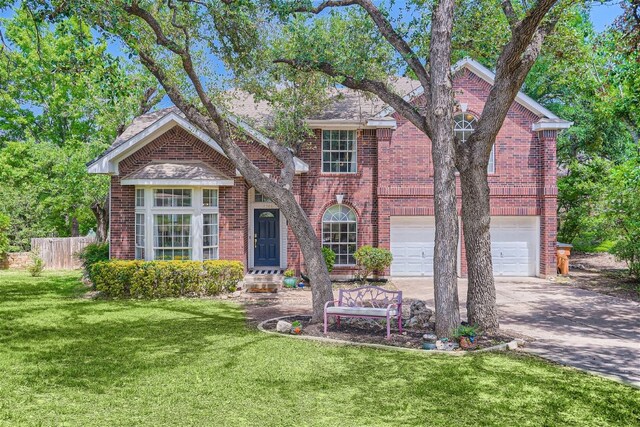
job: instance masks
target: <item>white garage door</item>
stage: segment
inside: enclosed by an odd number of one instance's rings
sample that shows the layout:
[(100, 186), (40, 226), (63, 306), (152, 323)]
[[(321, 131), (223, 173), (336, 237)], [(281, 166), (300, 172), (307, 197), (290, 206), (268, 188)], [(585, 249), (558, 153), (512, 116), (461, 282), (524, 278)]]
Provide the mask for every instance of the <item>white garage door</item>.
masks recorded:
[(491, 242), (494, 276), (536, 276), (537, 270), (539, 247), (539, 217), (501, 217), (497, 216), (491, 218)]
[(435, 232), (435, 221), (434, 217), (421, 216), (422, 217), (406, 217), (394, 216), (390, 218), (391, 223), (390, 234), (390, 243), (393, 260), (390, 273), (394, 276), (433, 276), (433, 263)]

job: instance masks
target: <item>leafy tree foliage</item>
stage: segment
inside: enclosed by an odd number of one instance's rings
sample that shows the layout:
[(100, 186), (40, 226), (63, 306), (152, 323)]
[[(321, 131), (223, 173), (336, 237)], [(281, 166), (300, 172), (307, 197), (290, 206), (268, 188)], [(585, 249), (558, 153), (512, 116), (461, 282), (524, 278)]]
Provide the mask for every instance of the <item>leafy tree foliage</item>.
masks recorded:
[(85, 164), (104, 150), (133, 116), (150, 108), (159, 98), (154, 95), (155, 82), (117, 57), (109, 53), (107, 41), (96, 37), (87, 24), (77, 17), (71, 16), (52, 24), (43, 21), (43, 17), (22, 3), (10, 17), (1, 19), (0, 76), (0, 210), (12, 218), (10, 236), (12, 250), (27, 250), (31, 237), (55, 235), (62, 236), (83, 234), (97, 225), (91, 206), (104, 203), (108, 190), (108, 178), (87, 174)]

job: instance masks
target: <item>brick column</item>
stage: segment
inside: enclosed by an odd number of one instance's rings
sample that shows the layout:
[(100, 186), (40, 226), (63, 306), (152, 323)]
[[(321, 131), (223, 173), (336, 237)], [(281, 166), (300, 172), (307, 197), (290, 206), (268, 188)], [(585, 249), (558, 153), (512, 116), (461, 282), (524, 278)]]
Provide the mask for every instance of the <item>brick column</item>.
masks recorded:
[(540, 262), (540, 276), (545, 277), (556, 276), (556, 270), (557, 217), (557, 174), (556, 151), (556, 144), (557, 130), (543, 130), (538, 133), (538, 137), (540, 141), (541, 149), (542, 173), (540, 197), (540, 241), (541, 245)]
[[(374, 236), (374, 245), (381, 248), (390, 249), (390, 222), (388, 200), (380, 199), (378, 189), (381, 183), (380, 170), (384, 169), (384, 163), (388, 158), (388, 152), (394, 130), (386, 128), (376, 128), (377, 150), (377, 155), (375, 181), (373, 184), (376, 216), (376, 222), (378, 223), (373, 226), (378, 229)], [(390, 268), (384, 271), (384, 276), (390, 276)]]

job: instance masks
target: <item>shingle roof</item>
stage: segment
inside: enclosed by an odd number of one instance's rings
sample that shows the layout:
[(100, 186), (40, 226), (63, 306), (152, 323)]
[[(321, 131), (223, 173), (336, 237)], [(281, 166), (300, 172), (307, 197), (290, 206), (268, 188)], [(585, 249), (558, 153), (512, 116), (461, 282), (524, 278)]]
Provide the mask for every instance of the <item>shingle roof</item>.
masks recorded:
[(233, 180), (231, 178), (216, 168), (199, 161), (183, 161), (181, 162), (175, 161), (173, 162), (153, 162), (126, 176), (122, 180), (130, 180), (134, 179), (141, 180), (164, 179), (201, 180)]
[[(386, 104), (375, 96), (367, 96), (359, 92), (344, 88), (333, 89), (332, 103), (323, 113), (309, 119), (316, 120), (349, 120), (361, 122), (373, 117), (384, 109)], [(273, 108), (267, 101), (256, 101), (252, 94), (238, 90), (233, 90), (229, 94), (227, 107), (231, 113), (259, 128), (269, 126), (273, 116)], [(181, 111), (176, 107), (172, 106), (136, 117), (128, 127), (116, 139), (103, 155), (113, 150), (158, 120), (171, 113), (175, 113), (184, 117)], [(420, 87), (419, 82), (405, 77), (399, 77), (391, 84), (399, 95), (405, 96)]]

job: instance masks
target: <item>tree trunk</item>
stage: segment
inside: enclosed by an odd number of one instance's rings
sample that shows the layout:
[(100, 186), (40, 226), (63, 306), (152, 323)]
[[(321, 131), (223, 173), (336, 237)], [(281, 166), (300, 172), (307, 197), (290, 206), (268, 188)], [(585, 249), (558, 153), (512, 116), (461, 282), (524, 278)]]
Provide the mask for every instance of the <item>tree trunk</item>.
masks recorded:
[(97, 226), (96, 231), (96, 238), (97, 242), (103, 242), (106, 240), (109, 226), (109, 193), (102, 202), (95, 202), (91, 205), (91, 209), (96, 219)]
[(490, 203), (486, 164), (479, 162), (483, 164), (474, 164), (460, 171), (462, 195), (462, 216), (468, 275), (467, 314), (469, 324), (478, 325), (483, 331), (494, 331), (499, 327), (498, 316), (496, 306), (496, 294), (493, 274), (490, 233)]
[(274, 192), (273, 189), (265, 188), (259, 182), (254, 183), (249, 182), (263, 194), (272, 199), (283, 213), (297, 240), (302, 252), (310, 281), (312, 294), (312, 306), (313, 310), (311, 322), (316, 323), (323, 321), (325, 303), (334, 299), (330, 277), (322, 252), (322, 245), (308, 217), (289, 189), (283, 192)]
[(73, 216), (71, 219), (71, 237), (78, 237), (80, 233), (79, 230), (79, 223), (77, 217)]
[(454, 4), (453, 0), (440, 0), (437, 5), (432, 24), (432, 41), (430, 51), (430, 61), (432, 81), (431, 90), (431, 101), (433, 110), (432, 131), (432, 154), (434, 170), (434, 199), (436, 227), (434, 261), (434, 292), (436, 323), (436, 334), (440, 337), (449, 337), (460, 322), (456, 264), (458, 236), (459, 235), (457, 215), (455, 177), (455, 159), (453, 123), (453, 109), (454, 103), (451, 70), (451, 35), (453, 24), (453, 14)]

